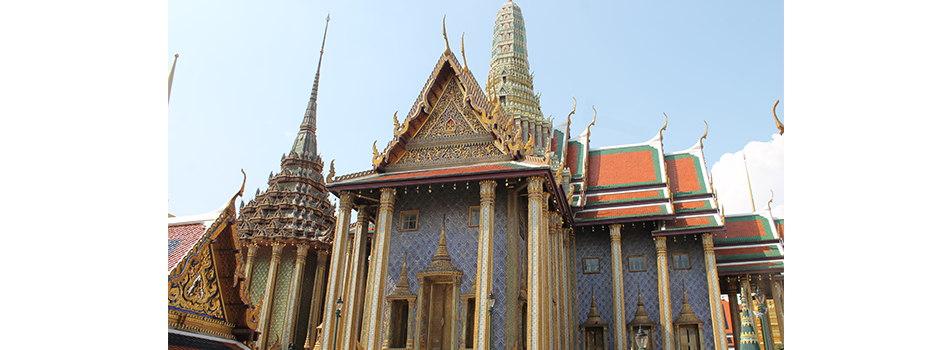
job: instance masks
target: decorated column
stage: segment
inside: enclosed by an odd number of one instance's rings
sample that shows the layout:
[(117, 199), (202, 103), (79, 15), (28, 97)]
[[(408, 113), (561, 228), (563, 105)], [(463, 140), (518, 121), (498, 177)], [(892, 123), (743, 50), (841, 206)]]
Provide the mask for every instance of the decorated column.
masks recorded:
[(614, 224), (609, 226), (610, 232), (611, 250), (612, 289), (614, 308), (613, 306), (614, 319), (613, 328), (615, 339), (615, 346), (617, 350), (626, 350), (626, 338), (625, 299), (623, 285), (623, 271), (621, 241), (621, 224)]
[(298, 313), (298, 306), (300, 302), (300, 296), (301, 282), (303, 275), (307, 256), (309, 249), (309, 244), (296, 244), (296, 252), (295, 263), (287, 301), (286, 315), (284, 321), (284, 331), (281, 337), (281, 347), (286, 348), (288, 344), (294, 342), (296, 325), (296, 321)]
[(382, 342), (382, 324), (384, 296), (387, 274), (389, 250), (389, 241), (392, 228), (395, 188), (383, 188), (381, 192), (379, 209), (376, 224), (370, 269), (374, 273), (368, 277), (364, 305), (367, 311), (364, 315), (364, 324), (361, 338), (366, 350), (374, 350), (379, 349)]
[(527, 272), (528, 276), (528, 311), (526, 346), (527, 350), (537, 350), (542, 349), (540, 328), (541, 304), (542, 297), (541, 290), (541, 252), (540, 240), (542, 233), (542, 223), (544, 216), (542, 205), (543, 198), (542, 194), (543, 178), (539, 176), (528, 178), (528, 240), (527, 244), (528, 252)]
[(776, 316), (779, 328), (780, 342), (784, 343), (784, 311), (782, 297), (782, 289), (779, 281), (775, 280), (771, 280), (770, 276), (773, 301), (775, 308)]
[[(744, 303), (748, 303), (744, 306), (750, 313), (750, 321), (753, 327), (752, 326), (753, 333), (756, 338), (757, 339), (761, 339), (760, 325), (758, 323), (757, 317), (751, 316), (754, 309), (752, 304), (753, 299), (751, 294), (752, 292), (750, 280), (750, 275), (742, 275), (740, 278), (740, 287), (741, 299)], [(764, 343), (760, 340), (758, 341), (761, 343)]]
[(248, 249), (246, 259), (245, 275), (246, 277), (245, 286), (252, 286), (253, 268), (253, 264), (256, 258), (257, 253), (259, 245), (255, 243), (248, 243), (247, 245)]
[(406, 349), (414, 349), (415, 320), (415, 307), (416, 299), (408, 299), (408, 317)]
[(341, 336), (343, 349), (353, 349), (357, 340), (359, 321), (360, 305), (362, 301), (358, 299), (360, 293), (358, 289), (362, 286), (361, 280), (362, 276), (365, 272), (366, 251), (364, 247), (366, 240), (368, 221), (369, 220), (368, 209), (366, 206), (358, 206), (357, 225), (353, 241), (349, 264), (349, 277), (343, 295), (344, 299), (345, 313), (341, 318), (340, 325), (342, 332)]
[(281, 253), (284, 243), (278, 242), (271, 242), (272, 251), (264, 297), (263, 301), (264, 305), (261, 311), (261, 320), (258, 331), (261, 332), (259, 343), (263, 346), (267, 346), (268, 325), (271, 319), (271, 312), (274, 287), (276, 282)]
[(484, 350), (491, 349), (491, 339), (490, 328), (491, 316), (488, 310), (487, 302), (489, 295), (492, 291), (494, 219), (494, 207), (496, 182), (492, 180), (485, 180), (480, 182), (479, 236), (478, 241), (477, 274), (476, 278), (475, 341), (474, 346), (476, 350)]
[(666, 237), (654, 237), (656, 247), (658, 278), (658, 290), (660, 314), (660, 325), (663, 337), (663, 350), (674, 350), (674, 338), (672, 326), (672, 316), (670, 294), (669, 269), (667, 261), (667, 252)]
[(335, 323), (335, 302), (340, 296), (341, 285), (342, 285), (343, 270), (345, 263), (344, 259), (346, 250), (345, 243), (347, 239), (351, 213), (353, 206), (354, 196), (352, 192), (345, 191), (341, 191), (340, 196), (339, 207), (334, 235), (333, 246), (327, 283), (326, 297), (323, 315), (323, 328), (321, 344), (325, 350), (333, 349), (332, 339), (334, 335), (333, 331)]
[(327, 251), (323, 250), (318, 250), (316, 254), (316, 265), (312, 296), (313, 296), (311, 304), (308, 332), (304, 347), (306, 349), (313, 349), (317, 340), (316, 329), (320, 324), (321, 318), (319, 317), (322, 309), (323, 311), (325, 293), (322, 287), (325, 284), (327, 257)]
[(726, 337), (725, 324), (724, 317), (721, 304), (719, 280), (715, 254), (713, 250), (713, 233), (703, 233), (702, 240), (704, 251), (704, 260), (706, 267), (709, 300), (712, 322), (713, 335), (715, 343), (716, 350), (728, 350), (728, 345)]
[(737, 339), (737, 335), (739, 334), (739, 329), (741, 320), (740, 315), (740, 300), (737, 277), (733, 276), (731, 277), (727, 277), (727, 284), (731, 322), (731, 326), (733, 334), (733, 340)]

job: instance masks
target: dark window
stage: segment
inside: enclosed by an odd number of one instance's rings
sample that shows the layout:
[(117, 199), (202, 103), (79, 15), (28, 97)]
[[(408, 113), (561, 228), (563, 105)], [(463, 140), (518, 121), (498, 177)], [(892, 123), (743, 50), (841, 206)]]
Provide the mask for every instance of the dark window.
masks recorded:
[(593, 257), (595, 258), (583, 258), (583, 271), (586, 275), (586, 273), (600, 273), (599, 264), (599, 258)]
[(631, 272), (641, 272), (646, 271), (645, 264), (645, 257), (641, 255), (635, 256), (628, 256), (628, 270)]
[(690, 269), (689, 255), (685, 253), (678, 254), (673, 254), (674, 269)]
[(402, 211), (400, 217), (400, 230), (405, 231), (410, 231), (418, 229), (418, 211)]
[(407, 340), (407, 332), (409, 312), (407, 300), (392, 300), (391, 319), (390, 324), (391, 326), (389, 344), (390, 348), (405, 348)]

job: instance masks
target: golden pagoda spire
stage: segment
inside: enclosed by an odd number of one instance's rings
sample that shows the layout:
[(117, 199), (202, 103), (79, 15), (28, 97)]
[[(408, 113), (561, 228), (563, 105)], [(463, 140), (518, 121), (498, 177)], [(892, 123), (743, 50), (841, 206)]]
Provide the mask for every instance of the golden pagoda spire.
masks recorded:
[(751, 182), (748, 170), (745, 153), (743, 150), (743, 160), (745, 168), (747, 180), (750, 196), (750, 200), (752, 204), (752, 211), (755, 212), (755, 208), (753, 195), (751, 186)]
[(325, 44), (330, 18), (329, 13), (327, 14), (325, 30), (322, 42), (318, 64), (312, 89), (303, 120), (292, 148), (292, 152), (302, 157), (307, 154), (311, 157), (317, 157), (317, 142), (316, 133), (317, 119), (316, 121), (317, 100), (320, 72), (322, 64), (322, 57), (324, 53)]

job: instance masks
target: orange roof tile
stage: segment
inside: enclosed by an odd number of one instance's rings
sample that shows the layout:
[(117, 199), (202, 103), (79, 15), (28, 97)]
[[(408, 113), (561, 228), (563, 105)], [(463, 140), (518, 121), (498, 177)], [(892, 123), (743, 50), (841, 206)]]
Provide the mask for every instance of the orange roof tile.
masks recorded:
[(640, 199), (665, 198), (660, 190), (652, 190), (650, 191), (644, 191), (620, 193), (608, 194), (589, 194), (587, 197), (587, 205), (596, 204), (603, 204), (619, 202), (624, 202)]
[(699, 191), (703, 190), (699, 182), (698, 171), (696, 167), (694, 158), (688, 157), (682, 157), (684, 158), (667, 159), (666, 162), (668, 172), (670, 179), (670, 185), (671, 191), (675, 194), (685, 193)]
[(656, 157), (658, 157), (656, 150), (648, 146), (639, 146), (626, 148), (594, 151), (590, 152), (588, 170), (589, 187), (594, 188), (603, 186), (622, 185), (626, 184), (631, 185), (662, 182), (658, 177), (660, 173), (657, 167), (658, 163)]
[(596, 210), (581, 212), (576, 215), (576, 219), (581, 220), (590, 220), (594, 219), (618, 217), (636, 216), (652, 214), (667, 214), (664, 205), (650, 205), (652, 206), (647, 206), (624, 208), (616, 208)]
[(168, 226), (168, 242), (169, 246), (168, 255), (168, 271), (170, 271), (182, 258), (205, 232), (207, 228), (201, 223), (188, 224), (173, 226)]

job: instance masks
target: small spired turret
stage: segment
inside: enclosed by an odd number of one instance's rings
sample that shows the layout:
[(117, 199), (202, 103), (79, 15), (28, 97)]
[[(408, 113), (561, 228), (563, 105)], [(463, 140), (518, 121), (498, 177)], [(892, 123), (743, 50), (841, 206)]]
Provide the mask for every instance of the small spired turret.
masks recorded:
[(744, 295), (741, 299), (741, 322), (740, 337), (738, 349), (741, 350), (760, 350), (759, 344), (756, 336), (754, 327), (752, 323), (751, 315), (749, 313), (749, 305)]
[(552, 125), (551, 120), (546, 120), (540, 108), (539, 97), (533, 91), (533, 75), (530, 71), (527, 58), (525, 26), (520, 6), (509, 0), (499, 10), (495, 21), (490, 69), (486, 87), (489, 100), (497, 99), (505, 110), (512, 115), (516, 123), (520, 124), (525, 130), (523, 137), (526, 142), (529, 133), (537, 143), (534, 148), (534, 156), (542, 156), (547, 151)]

